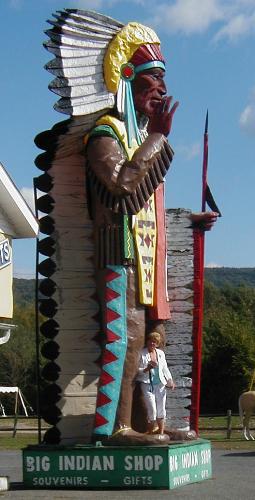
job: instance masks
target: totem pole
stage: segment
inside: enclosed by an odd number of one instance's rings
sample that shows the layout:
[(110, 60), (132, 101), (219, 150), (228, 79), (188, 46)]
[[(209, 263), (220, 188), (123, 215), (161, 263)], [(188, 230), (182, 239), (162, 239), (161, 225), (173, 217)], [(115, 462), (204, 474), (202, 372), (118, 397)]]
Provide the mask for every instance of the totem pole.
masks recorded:
[[(39, 242), (39, 252), (48, 257), (38, 265), (38, 272), (45, 277), (40, 286), (40, 292), (45, 296), (40, 305), (40, 312), (49, 319), (41, 325), (41, 333), (48, 339), (43, 348), (43, 354), (49, 361), (44, 368), (42, 374), (48, 384), (42, 394), (41, 409), (43, 418), (52, 425), (44, 439), (46, 443), (73, 443), (99, 440), (107, 444), (147, 444), (168, 443), (170, 438), (180, 438), (180, 433), (168, 432), (162, 435), (151, 435), (136, 431), (133, 421), (145, 418), (139, 407), (133, 408), (133, 389), (138, 368), (139, 354), (145, 343), (146, 335), (153, 331), (160, 332), (164, 344), (164, 321), (170, 318), (165, 272), (166, 248), (164, 194), (164, 179), (173, 158), (173, 151), (167, 140), (178, 103), (172, 104), (172, 97), (168, 97), (164, 81), (165, 63), (160, 48), (160, 42), (153, 30), (140, 24), (131, 22), (124, 26), (115, 20), (95, 12), (67, 9), (57, 13), (50, 23), (53, 27), (47, 31), (50, 40), (45, 43), (45, 48), (56, 56), (46, 67), (56, 77), (48, 88), (62, 97), (55, 106), (56, 110), (70, 115), (71, 119), (59, 123), (36, 138), (36, 145), (46, 151), (37, 157), (36, 164), (45, 173), (35, 180), (36, 187), (47, 194), (37, 200), (37, 210), (48, 214), (40, 219), (40, 231), (48, 236)], [(217, 214), (211, 213), (194, 220), (208, 230), (216, 219)]]

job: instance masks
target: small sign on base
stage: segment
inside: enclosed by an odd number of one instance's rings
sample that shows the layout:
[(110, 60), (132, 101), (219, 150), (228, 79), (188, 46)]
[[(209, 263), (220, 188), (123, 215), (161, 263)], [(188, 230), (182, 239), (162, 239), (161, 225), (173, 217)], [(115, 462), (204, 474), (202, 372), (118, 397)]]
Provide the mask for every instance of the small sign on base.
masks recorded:
[(7, 491), (9, 488), (9, 476), (0, 476), (0, 491)]
[(68, 446), (29, 446), (23, 450), (23, 478), (24, 486), (29, 489), (109, 489), (117, 488), (128, 489), (173, 489), (188, 484), (211, 478), (212, 473), (211, 458), (211, 445), (209, 441), (200, 439), (188, 442), (176, 443), (166, 446), (134, 446), (130, 447), (77, 445), (72, 447)]

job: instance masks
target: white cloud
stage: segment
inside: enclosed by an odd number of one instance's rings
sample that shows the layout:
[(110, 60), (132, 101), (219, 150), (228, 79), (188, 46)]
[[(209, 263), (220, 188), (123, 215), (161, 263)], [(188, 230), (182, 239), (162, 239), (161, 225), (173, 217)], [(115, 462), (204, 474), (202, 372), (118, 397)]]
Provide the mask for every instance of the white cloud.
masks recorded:
[(103, 8), (103, 4), (104, 4), (103, 0), (79, 0), (76, 2), (71, 1), (72, 7), (73, 8), (82, 9), (86, 9), (97, 10)]
[(106, 7), (112, 7), (117, 4), (124, 3), (134, 3), (138, 5), (146, 5), (146, 0), (131, 0), (127, 1), (119, 0), (78, 0), (76, 1), (74, 0), (69, 3), (71, 3), (73, 8), (81, 9), (102, 10), (102, 13), (104, 13), (103, 9)]
[(107, 3), (110, 7), (117, 4), (118, 3), (134, 3), (134, 4), (147, 6), (149, 0), (115, 0), (105, 0), (104, 4)]
[(231, 6), (233, 3), (239, 8), (251, 7), (255, 7), (255, 0), (237, 0), (234, 2), (232, 1), (234, 0), (229, 0)]
[(152, 15), (149, 21), (159, 29), (173, 33), (180, 33), (188, 36), (203, 33), (210, 29), (214, 29), (215, 33), (213, 37), (214, 42), (223, 39), (227, 39), (232, 42), (242, 37), (255, 33), (255, 0), (174, 0), (169, 6), (169, 2), (160, 3), (153, 2), (154, 9), (151, 8)]
[(201, 152), (201, 147), (199, 142), (197, 142), (190, 145), (191, 146), (181, 145), (177, 145), (175, 148), (176, 153), (184, 158), (188, 161), (193, 159), (194, 158), (199, 156)]
[(22, 187), (20, 191), (26, 202), (33, 212), (35, 212), (34, 194), (34, 190), (32, 188)]
[[(149, 26), (153, 26), (158, 30), (164, 31), (168, 33), (178, 33), (188, 36), (206, 33), (209, 29), (212, 33), (212, 41), (217, 42), (223, 40), (227, 40), (233, 42), (243, 37), (255, 34), (255, 0), (144, 0), (66, 0), (69, 7), (83, 9), (90, 9), (102, 12), (107, 8), (115, 6), (120, 8), (122, 4), (130, 5), (130, 18), (134, 17), (135, 11), (134, 5), (139, 5), (144, 7), (144, 13), (148, 17), (142, 21)], [(19, 6), (24, 0), (9, 0), (11, 6)]]
[(255, 14), (251, 15), (251, 16), (240, 14), (230, 19), (230, 20), (218, 31), (214, 37), (214, 41), (218, 41), (223, 38), (227, 38), (231, 41), (235, 41), (241, 37), (246, 36), (254, 32), (254, 28)]
[(244, 131), (253, 136), (255, 135), (255, 88), (254, 88), (251, 95), (250, 101), (241, 113), (239, 121), (240, 126)]
[(157, 7), (157, 12), (154, 19), (154, 24), (159, 25), (172, 32), (180, 32), (188, 35), (194, 33), (204, 32), (213, 22), (221, 20), (223, 16), (222, 10), (219, 5), (217, 0), (192, 0), (177, 0), (172, 5), (166, 4), (162, 4)]
[(246, 106), (246, 107), (241, 114), (239, 123), (240, 123), (241, 128), (250, 133), (254, 136), (255, 130), (255, 103), (253, 103)]

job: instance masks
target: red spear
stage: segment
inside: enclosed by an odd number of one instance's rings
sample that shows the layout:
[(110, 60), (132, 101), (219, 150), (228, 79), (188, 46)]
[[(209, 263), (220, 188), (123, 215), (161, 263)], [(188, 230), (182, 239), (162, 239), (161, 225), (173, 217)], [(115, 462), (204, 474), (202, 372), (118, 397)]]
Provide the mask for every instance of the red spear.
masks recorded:
[(208, 110), (207, 110), (205, 123), (204, 138), (203, 164), (202, 175), (202, 212), (206, 212), (206, 203), (212, 211), (216, 212), (220, 215), (218, 216), (221, 217), (221, 213), (217, 205), (216, 204), (208, 184), (207, 181), (208, 156)]
[[(204, 230), (198, 227), (193, 229), (194, 247), (194, 301), (193, 324), (193, 357), (192, 380), (191, 413), (190, 417), (191, 421), (191, 428), (198, 432), (198, 425), (200, 406), (201, 367), (202, 359), (202, 337), (203, 315), (204, 283), (204, 264), (205, 242), (205, 237)], [(206, 212), (206, 203), (212, 211), (217, 213), (221, 216), (220, 210), (218, 209), (207, 182), (208, 154), (208, 110), (207, 110), (205, 123), (204, 138), (203, 164), (202, 173), (202, 212)]]
[[(203, 314), (203, 302), (204, 272), (204, 248), (205, 243), (204, 232), (202, 229), (196, 228), (193, 230), (194, 246), (194, 301), (193, 324), (193, 356), (192, 379), (191, 411), (190, 420), (191, 429), (195, 430), (198, 434), (198, 429), (200, 406), (201, 365), (202, 361), (202, 336)], [(205, 212), (207, 197), (207, 187), (208, 147), (208, 109), (206, 115), (204, 138), (203, 164), (202, 171), (202, 212)]]
[(202, 181), (202, 212), (205, 212), (206, 206), (206, 201), (207, 181), (207, 177), (208, 157), (208, 110), (207, 110), (205, 123), (204, 138), (204, 143), (203, 160)]

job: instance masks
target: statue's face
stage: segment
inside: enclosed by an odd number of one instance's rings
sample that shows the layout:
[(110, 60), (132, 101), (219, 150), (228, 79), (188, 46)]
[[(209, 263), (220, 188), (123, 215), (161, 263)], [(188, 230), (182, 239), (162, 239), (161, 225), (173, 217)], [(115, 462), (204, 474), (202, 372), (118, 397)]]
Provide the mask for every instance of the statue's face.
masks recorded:
[(164, 81), (165, 71), (160, 68), (153, 68), (137, 74), (132, 84), (134, 105), (135, 106), (135, 110), (149, 118), (156, 112), (161, 108), (163, 98), (166, 94), (166, 86)]

